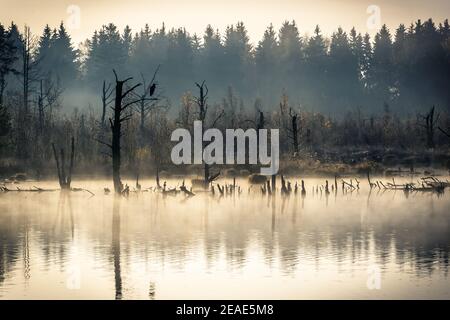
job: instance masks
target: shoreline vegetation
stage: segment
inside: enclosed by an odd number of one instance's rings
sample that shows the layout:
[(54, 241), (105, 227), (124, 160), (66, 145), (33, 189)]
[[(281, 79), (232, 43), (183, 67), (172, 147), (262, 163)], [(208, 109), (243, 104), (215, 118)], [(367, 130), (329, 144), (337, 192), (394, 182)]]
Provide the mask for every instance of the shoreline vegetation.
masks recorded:
[[(373, 170), (373, 165), (367, 162), (356, 165), (331, 164), (319, 165), (316, 171), (309, 169), (301, 172), (301, 167), (296, 166), (294, 170), (283, 167), (283, 173), (270, 176), (264, 176), (246, 169), (239, 170), (234, 166), (229, 166), (218, 173), (216, 178), (205, 186), (202, 174), (188, 173), (183, 169), (183, 173), (160, 171), (158, 175), (152, 175), (141, 178), (125, 174), (123, 178), (127, 181), (136, 181), (134, 186), (125, 185), (118, 194), (126, 196), (131, 192), (140, 193), (149, 191), (162, 193), (164, 195), (175, 195), (182, 193), (189, 197), (195, 196), (195, 191), (208, 192), (213, 196), (239, 195), (244, 191), (238, 183), (246, 180), (249, 186), (247, 192), (274, 195), (278, 193), (285, 196), (291, 194), (305, 196), (310, 186), (305, 186), (304, 178), (320, 178), (324, 184), (312, 185), (312, 193), (329, 195), (331, 191), (337, 193), (339, 189), (344, 193), (356, 191), (364, 184), (370, 189), (387, 190), (402, 190), (406, 192), (435, 192), (439, 194), (444, 192), (445, 188), (450, 187), (450, 182), (447, 178), (449, 174), (448, 169), (435, 169), (428, 167), (383, 167), (378, 163), (377, 170)], [(60, 188), (42, 188), (35, 185), (27, 188), (20, 187), (22, 183), (30, 184), (43, 182), (56, 181), (55, 176), (51, 175), (38, 180), (30, 178), (26, 173), (18, 173), (0, 180), (0, 192), (50, 192), (59, 191), (86, 192), (94, 196), (93, 192), (88, 189), (68, 186), (60, 181)], [(77, 180), (94, 180), (110, 178), (110, 175), (87, 175), (80, 174), (73, 177)], [(150, 179), (155, 184), (143, 187), (139, 181)], [(395, 178), (409, 178), (409, 182), (397, 183)], [(178, 181), (175, 187), (167, 185), (167, 180)], [(108, 194), (112, 191), (105, 186), (103, 194)], [(61, 167), (59, 163), (57, 170), (59, 180)], [(204, 168), (196, 168), (201, 172)]]
[[(348, 176), (352, 175), (359, 176), (364, 176), (369, 172), (374, 175), (379, 176), (426, 175), (448, 175), (450, 171), (450, 150), (429, 150), (413, 151), (388, 149), (388, 150), (361, 148), (343, 149), (335, 148), (313, 152), (305, 152), (301, 154), (287, 155), (281, 156), (279, 173), (288, 176), (331, 177), (337, 175)], [(55, 163), (51, 161), (37, 170), (32, 165), (27, 168), (17, 164), (16, 159), (0, 159), (0, 181), (9, 180), (14, 181), (17, 174), (19, 181), (30, 178), (37, 181), (58, 178), (57, 171), (55, 172)], [(177, 178), (195, 176), (202, 176), (204, 168), (200, 165), (192, 164), (176, 165), (169, 163), (160, 165), (158, 175), (162, 178)], [(247, 177), (252, 174), (259, 172), (260, 165), (232, 165), (222, 164), (213, 166), (221, 173), (220, 177), (230, 178), (235, 177)], [(102, 166), (89, 166), (77, 165), (74, 176), (95, 179), (111, 177), (111, 165), (106, 163)], [(142, 178), (155, 178), (157, 173), (154, 165), (150, 163), (140, 169)], [(123, 176), (129, 178), (136, 179), (136, 168), (128, 166), (123, 166)]]
[[(323, 183), (310, 186), (306, 186), (303, 179), (281, 175), (274, 175), (270, 177), (255, 174), (248, 177), (248, 182), (249, 186), (246, 192), (248, 194), (270, 195), (274, 196), (278, 194), (282, 196), (299, 195), (305, 197), (307, 193), (329, 195), (332, 193), (336, 195), (340, 190), (344, 194), (359, 191), (362, 185), (361, 177), (346, 177), (335, 175), (332, 180), (324, 179)], [(130, 187), (127, 183), (124, 187), (117, 195), (126, 197), (131, 193), (155, 192), (160, 193), (165, 196), (170, 195), (174, 196), (180, 193), (184, 194), (188, 198), (195, 196), (197, 192), (208, 193), (213, 197), (217, 196), (220, 197), (234, 195), (240, 196), (244, 191), (236, 177), (232, 178), (232, 183), (224, 180), (218, 180), (205, 189), (203, 182), (199, 179), (192, 178), (190, 188), (185, 182), (187, 177), (183, 177), (181, 184), (179, 183), (175, 186), (168, 186), (166, 180), (160, 185), (158, 185), (143, 188), (137, 179), (135, 187)], [(380, 180), (367, 174), (365, 184), (366, 182), (370, 190), (376, 190), (381, 191), (394, 190), (392, 191), (400, 190), (407, 193), (414, 192), (430, 192), (441, 194), (450, 186), (450, 181), (447, 179), (441, 179), (435, 176), (425, 176), (417, 175), (414, 182), (397, 183), (394, 177), (389, 180), (384, 176), (384, 180)], [(86, 192), (95, 197), (95, 193), (88, 189), (76, 187), (66, 188), (44, 188), (35, 186), (22, 188), (20, 181), (7, 179), (0, 183), (0, 193), (30, 192), (35, 193), (62, 191), (60, 192)], [(104, 194), (107, 195), (111, 193), (110, 187), (103, 187)], [(32, 182), (29, 179), (22, 182)], [(280, 187), (276, 187), (279, 182)]]

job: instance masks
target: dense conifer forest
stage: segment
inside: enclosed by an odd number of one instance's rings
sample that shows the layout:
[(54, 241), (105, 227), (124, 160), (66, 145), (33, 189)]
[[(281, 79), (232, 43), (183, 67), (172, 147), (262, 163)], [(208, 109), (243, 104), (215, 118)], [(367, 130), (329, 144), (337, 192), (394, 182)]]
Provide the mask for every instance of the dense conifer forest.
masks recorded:
[(114, 70), (118, 79), (134, 78), (124, 84), (124, 90), (133, 89), (125, 99), (129, 107), (124, 113), (122, 144), (122, 165), (131, 175), (140, 170), (146, 172), (170, 166), (170, 133), (177, 127), (191, 128), (194, 120), (198, 119), (198, 83), (204, 82), (208, 92), (206, 121), (218, 128), (280, 128), (282, 156), (289, 161), (356, 164), (361, 162), (411, 166), (437, 164), (448, 167), (450, 84), (450, 28), (448, 20), (436, 23), (430, 19), (411, 23), (390, 31), (384, 24), (374, 37), (338, 27), (331, 37), (324, 36), (318, 25), (313, 34), (305, 34), (295, 21), (285, 21), (279, 31), (268, 25), (261, 40), (253, 45), (242, 22), (228, 26), (223, 34), (208, 24), (203, 35), (191, 34), (183, 28), (169, 29), (164, 25), (153, 31), (146, 25), (140, 30), (120, 29), (111, 23), (93, 32), (91, 37), (78, 46), (73, 43), (63, 23), (54, 28), (47, 25), (43, 31), (22, 28), (13, 23), (0, 25), (0, 166), (5, 173), (25, 171), (37, 176), (45, 175), (54, 157), (52, 145), (70, 147), (71, 138), (75, 136), (75, 164), (79, 173), (110, 172), (108, 143), (111, 139), (110, 123), (116, 86)]

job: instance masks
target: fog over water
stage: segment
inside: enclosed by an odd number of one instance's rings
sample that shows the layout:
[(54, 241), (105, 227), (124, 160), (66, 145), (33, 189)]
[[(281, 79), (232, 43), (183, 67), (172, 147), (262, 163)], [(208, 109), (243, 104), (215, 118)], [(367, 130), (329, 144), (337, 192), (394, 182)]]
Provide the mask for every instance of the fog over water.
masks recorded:
[[(96, 195), (92, 196), (87, 192), (0, 193), (0, 298), (119, 299), (235, 298), (240, 299), (278, 298), (295, 299), (320, 298), (340, 299), (417, 298), (450, 298), (450, 282), (448, 277), (450, 202), (448, 189), (444, 194), (370, 190), (363, 181), (359, 191), (343, 193), (340, 188), (337, 193), (312, 192), (312, 187), (325, 184), (323, 179), (305, 179), (307, 195), (263, 196), (255, 186), (249, 194), (245, 180), (239, 180), (243, 193), (221, 198), (200, 192), (188, 199), (184, 195), (168, 196), (150, 191), (118, 198), (103, 193), (103, 188), (111, 185), (110, 181), (75, 181), (73, 186), (84, 186)], [(380, 289), (371, 289), (370, 275), (380, 270)], [(49, 188), (58, 186), (55, 182), (29, 182), (19, 187), (37, 186)], [(143, 188), (154, 185), (154, 181), (142, 181)], [(168, 180), (167, 186), (176, 186), (180, 181)]]

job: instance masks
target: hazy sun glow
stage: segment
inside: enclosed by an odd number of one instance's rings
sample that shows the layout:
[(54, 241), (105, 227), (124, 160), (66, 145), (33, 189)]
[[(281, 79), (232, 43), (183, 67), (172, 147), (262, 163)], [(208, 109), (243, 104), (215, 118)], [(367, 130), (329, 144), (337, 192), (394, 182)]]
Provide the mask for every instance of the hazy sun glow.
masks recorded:
[(367, 20), (371, 14), (366, 11), (370, 5), (379, 6), (381, 15), (381, 22), (394, 29), (400, 23), (408, 24), (419, 18), (423, 19), (432, 18), (436, 21), (442, 21), (450, 10), (450, 2), (446, 0), (433, 0), (425, 2), (418, 0), (399, 0), (395, 1), (383, 0), (346, 0), (340, 1), (318, 0), (314, 2), (303, 0), (280, 0), (276, 1), (258, 0), (245, 0), (214, 1), (198, 0), (188, 1), (176, 0), (163, 1), (161, 0), (99, 1), (79, 0), (44, 0), (40, 1), (22, 0), (11, 1), (1, 0), (1, 5), (4, 10), (0, 11), (0, 23), (9, 24), (12, 20), (20, 25), (28, 24), (36, 34), (41, 33), (42, 29), (47, 23), (54, 27), (61, 21), (67, 21), (70, 15), (66, 10), (72, 5), (79, 6), (81, 22), (79, 28), (69, 30), (75, 43), (79, 43), (92, 35), (93, 30), (98, 29), (104, 24), (113, 22), (121, 28), (128, 24), (135, 32), (148, 23), (153, 30), (159, 27), (164, 21), (168, 27), (184, 27), (190, 32), (202, 35), (206, 25), (210, 24), (222, 31), (229, 25), (243, 20), (248, 28), (250, 39), (254, 44), (261, 38), (265, 28), (271, 23), (278, 29), (284, 20), (296, 20), (302, 33), (312, 33), (316, 24), (320, 25), (325, 34), (331, 34), (339, 25), (348, 31), (353, 25), (361, 32), (375, 33), (376, 29), (367, 28)]

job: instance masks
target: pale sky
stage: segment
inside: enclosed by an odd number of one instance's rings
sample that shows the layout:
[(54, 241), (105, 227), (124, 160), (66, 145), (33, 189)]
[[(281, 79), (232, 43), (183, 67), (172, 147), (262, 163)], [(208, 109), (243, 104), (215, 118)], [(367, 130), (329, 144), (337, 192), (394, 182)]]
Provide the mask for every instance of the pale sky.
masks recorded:
[[(302, 34), (311, 34), (316, 24), (320, 25), (323, 32), (328, 35), (341, 25), (347, 32), (354, 25), (358, 31), (373, 34), (377, 29), (377, 22), (385, 23), (391, 28), (396, 28), (401, 21), (407, 25), (418, 18), (425, 19), (431, 17), (439, 23), (450, 16), (450, 0), (321, 0), (279, 0), (275, 1), (261, 0), (229, 0), (225, 1), (205, 0), (130, 0), (124, 1), (100, 0), (0, 0), (0, 23), (9, 24), (12, 20), (22, 28), (26, 24), (30, 26), (34, 34), (40, 35), (46, 23), (55, 28), (62, 20), (66, 23), (74, 43), (77, 44), (91, 36), (94, 30), (112, 21), (122, 29), (127, 23), (136, 33), (148, 22), (153, 31), (165, 21), (167, 27), (184, 27), (191, 33), (202, 35), (208, 22), (222, 32), (227, 25), (243, 20), (248, 30), (252, 43), (259, 41), (266, 27), (272, 22), (277, 30), (284, 20), (296, 20)], [(380, 20), (371, 20), (371, 16), (375, 18), (378, 7)], [(370, 5), (375, 5), (375, 11), (367, 12)], [(75, 8), (72, 14), (70, 8)]]

